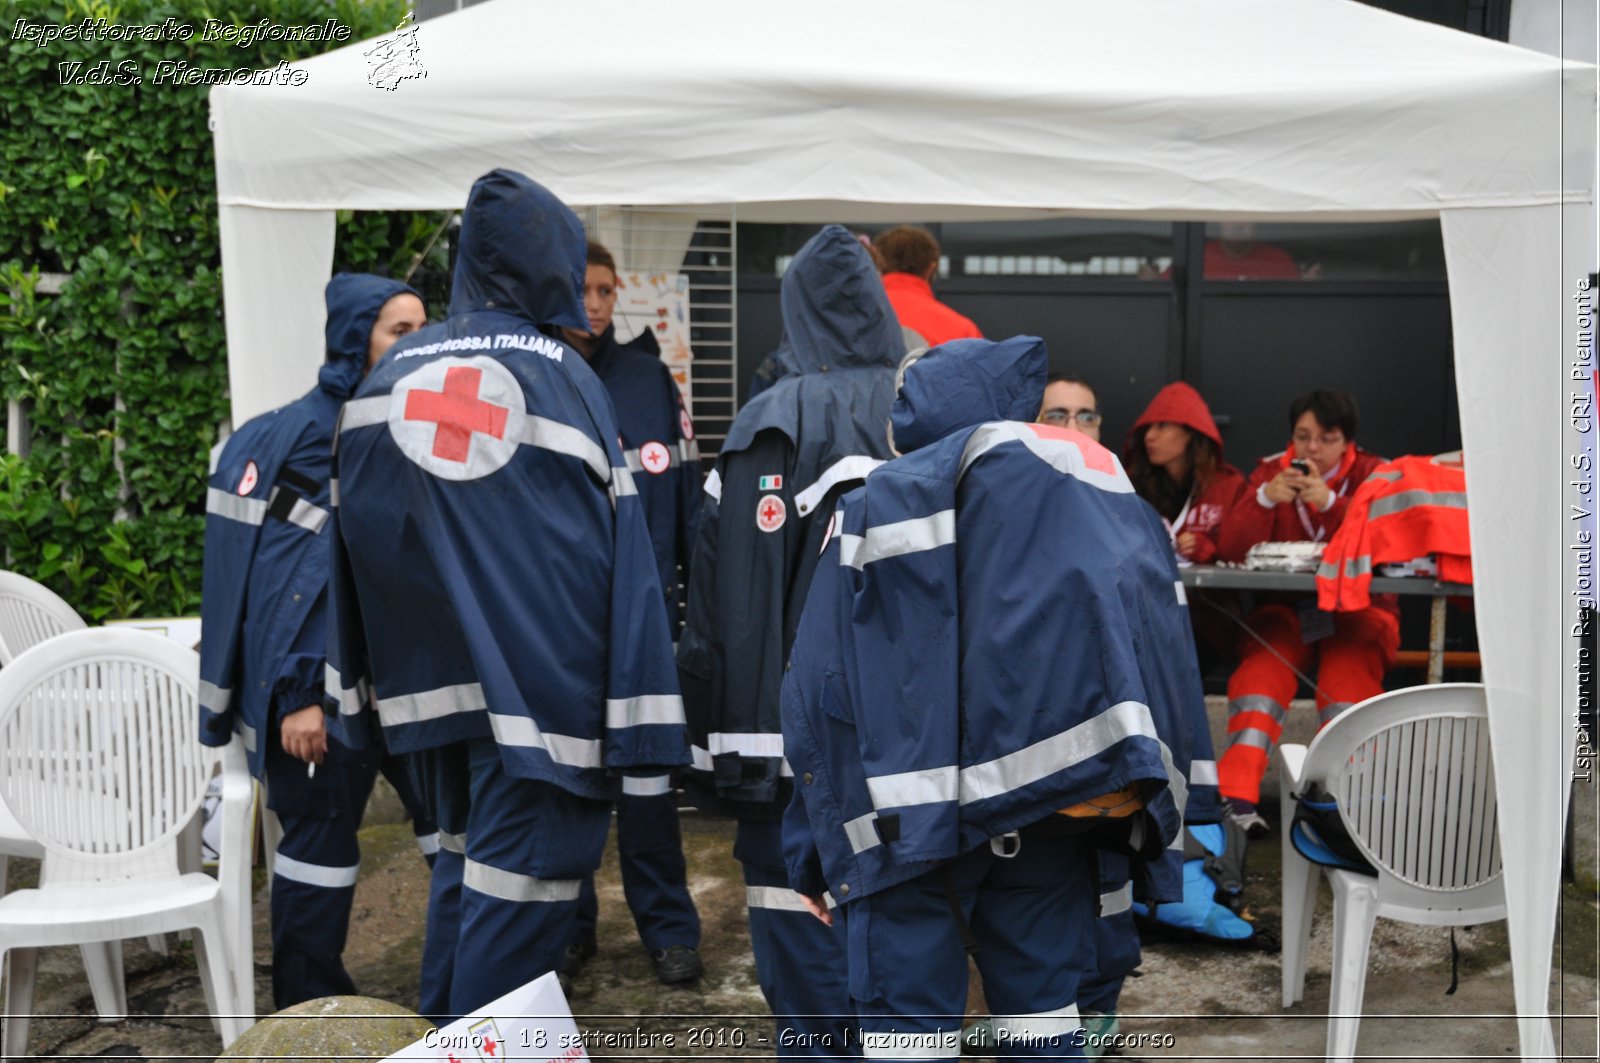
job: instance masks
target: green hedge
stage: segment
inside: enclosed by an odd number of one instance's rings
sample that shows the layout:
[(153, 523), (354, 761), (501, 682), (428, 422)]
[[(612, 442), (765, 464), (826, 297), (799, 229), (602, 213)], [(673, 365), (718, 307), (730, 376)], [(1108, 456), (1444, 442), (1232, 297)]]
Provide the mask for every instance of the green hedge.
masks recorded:
[[(204, 487), (208, 454), (228, 409), (216, 194), (206, 86), (61, 84), (59, 63), (132, 64), (147, 75), (163, 59), (195, 65), (261, 68), (343, 45), (339, 43), (259, 41), (248, 48), (200, 40), (204, 20), (303, 27), (336, 17), (358, 42), (394, 28), (406, 11), (401, 0), (255, 0), (225, 5), (129, 0), (122, 3), (12, 3), (3, 6), (6, 59), (0, 75), (0, 127), (6, 130), (0, 181), (0, 391), (25, 403), (32, 428), (29, 456), (0, 458), (0, 540), (12, 569), (47, 583), (89, 618), (194, 613), (199, 606)], [(437, 216), (342, 213), (336, 267), (403, 274), (442, 219)], [(51, 42), (14, 39), (19, 18), (38, 25), (79, 23), (100, 17), (115, 25), (158, 25), (170, 17), (197, 30), (188, 40)], [(39, 272), (71, 275), (58, 296), (38, 292)]]

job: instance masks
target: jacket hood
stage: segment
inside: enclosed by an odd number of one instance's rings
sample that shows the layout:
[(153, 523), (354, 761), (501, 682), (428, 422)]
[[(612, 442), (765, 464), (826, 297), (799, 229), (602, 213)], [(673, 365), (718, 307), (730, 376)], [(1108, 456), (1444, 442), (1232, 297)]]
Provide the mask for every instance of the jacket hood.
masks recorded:
[(478, 310), (494, 310), (514, 314), (541, 326), (566, 327), (587, 331), (589, 323), (581, 301), (587, 262), (585, 233), (575, 214), (544, 187), (518, 172), (496, 169), (475, 181), (463, 214), (449, 310), (450, 315)]
[(953, 340), (931, 350), (908, 367), (891, 411), (891, 432), (896, 450), (907, 454), (964, 428), (998, 420), (1032, 421), (1039, 408), (1047, 375), (1048, 355), (1044, 341), (1038, 337), (1018, 336), (1002, 341), (971, 339)]
[(319, 373), (319, 386), (334, 397), (344, 399), (353, 395), (365, 372), (372, 330), (384, 305), (396, 295), (410, 294), (421, 298), (420, 293), (402, 282), (370, 274), (337, 273), (324, 289), (327, 314), (325, 329), (326, 363)]
[(1162, 387), (1133, 425), (1125, 439), (1125, 451), (1136, 444), (1138, 434), (1149, 425), (1160, 422), (1176, 423), (1211, 439), (1218, 446), (1220, 455), (1222, 444), (1222, 438), (1207, 404), (1196, 389), (1184, 382), (1175, 382)]
[(780, 295), (784, 335), (771, 359), (775, 370), (767, 384), (785, 377), (841, 368), (893, 367), (905, 350), (901, 329), (885, 294), (881, 280), (865, 248), (841, 225), (828, 225), (804, 245), (785, 272)]

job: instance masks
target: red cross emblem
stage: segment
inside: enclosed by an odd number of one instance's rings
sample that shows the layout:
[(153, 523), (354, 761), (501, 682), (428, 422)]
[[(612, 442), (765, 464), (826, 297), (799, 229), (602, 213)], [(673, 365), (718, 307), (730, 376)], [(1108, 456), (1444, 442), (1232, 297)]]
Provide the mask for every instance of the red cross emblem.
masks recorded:
[(765, 495), (758, 503), (757, 512), (757, 523), (760, 530), (768, 533), (773, 532), (782, 527), (786, 519), (786, 506), (782, 498), (774, 494)]
[(504, 438), (508, 409), (478, 399), (482, 374), (481, 368), (454, 365), (446, 373), (442, 393), (413, 389), (407, 396), (404, 418), (409, 421), (423, 421), (436, 423), (432, 454), (439, 458), (462, 463), (467, 462), (473, 433), (480, 433), (498, 439)]
[(1042, 439), (1055, 439), (1074, 443), (1082, 455), (1087, 468), (1112, 476), (1117, 472), (1115, 459), (1108, 449), (1077, 430), (1039, 423), (1031, 423), (1026, 426)]
[(484, 1051), (488, 1056), (493, 1057), (496, 1052), (497, 1044), (495, 1040), (490, 1037), (485, 1036), (484, 1041)]
[(653, 475), (659, 475), (665, 473), (671, 466), (671, 454), (665, 445), (656, 441), (651, 441), (644, 444), (640, 449), (640, 460), (642, 468)]

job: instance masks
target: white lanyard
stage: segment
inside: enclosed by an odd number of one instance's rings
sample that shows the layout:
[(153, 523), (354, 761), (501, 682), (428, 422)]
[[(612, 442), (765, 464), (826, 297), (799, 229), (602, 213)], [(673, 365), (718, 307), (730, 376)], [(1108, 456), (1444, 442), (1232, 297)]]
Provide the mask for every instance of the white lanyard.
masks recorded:
[(1179, 512), (1171, 522), (1163, 521), (1175, 548), (1176, 538), (1185, 523), (1195, 495), (1195, 488), (1193, 487)]
[[(1326, 534), (1326, 529), (1322, 527), (1313, 527), (1309, 515), (1308, 509), (1297, 496), (1294, 503), (1299, 520), (1307, 534), (1313, 542), (1320, 542)], [(1332, 492), (1334, 497), (1342, 496), (1349, 485), (1351, 479), (1347, 474), (1342, 480), (1338, 489)]]

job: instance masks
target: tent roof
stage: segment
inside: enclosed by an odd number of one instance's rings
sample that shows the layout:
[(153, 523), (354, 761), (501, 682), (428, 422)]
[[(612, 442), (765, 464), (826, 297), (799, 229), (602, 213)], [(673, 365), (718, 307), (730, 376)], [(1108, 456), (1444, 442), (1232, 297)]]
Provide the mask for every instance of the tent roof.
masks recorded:
[(976, 10), (964, 0), (816, 0), (781, 13), (734, 0), (701, 0), (681, 11), (635, 0), (593, 7), (495, 0), (419, 25), (417, 57), (428, 75), (388, 91), (370, 85), (366, 41), (295, 64), (309, 75), (303, 86), (217, 87), (212, 94), (222, 204), (299, 209), (431, 209), (461, 206), (473, 178), (498, 165), (529, 172), (572, 205), (737, 204), (740, 220), (1028, 217), (1042, 212), (1199, 218), (1242, 214), (1340, 219), (1432, 216), (1445, 207), (1526, 205), (1591, 199), (1592, 159), (1566, 159), (1566, 174), (1547, 148), (1563, 111), (1592, 115), (1594, 68), (1561, 61), (1343, 0), (1123, 0), (1101, 4), (1000, 0)]

